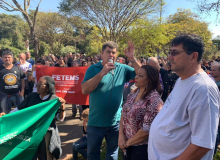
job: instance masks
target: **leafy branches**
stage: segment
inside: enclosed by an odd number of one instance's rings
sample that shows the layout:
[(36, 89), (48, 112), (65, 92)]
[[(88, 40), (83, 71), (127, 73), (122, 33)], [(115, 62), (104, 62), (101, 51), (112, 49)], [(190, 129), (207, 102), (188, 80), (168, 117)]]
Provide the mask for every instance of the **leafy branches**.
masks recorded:
[(63, 0), (60, 5), (60, 10), (65, 13), (73, 15), (77, 15), (86, 20), (90, 22), (97, 27), (100, 31), (101, 35), (105, 41), (110, 40), (117, 41), (121, 39), (124, 35), (126, 31), (131, 25), (135, 21), (145, 15), (152, 12), (155, 8), (157, 4), (157, 0), (102, 0)]

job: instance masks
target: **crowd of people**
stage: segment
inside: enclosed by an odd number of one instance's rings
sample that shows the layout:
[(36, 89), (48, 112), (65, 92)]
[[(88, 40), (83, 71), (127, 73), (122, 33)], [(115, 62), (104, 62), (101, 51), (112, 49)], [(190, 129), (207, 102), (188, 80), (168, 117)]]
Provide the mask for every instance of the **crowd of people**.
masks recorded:
[[(41, 77), (39, 81), (36, 80), (36, 72), (33, 67), (36, 65), (44, 65), (58, 67), (71, 67), (90, 66), (87, 70), (83, 81), (81, 85), (82, 93), (90, 95), (89, 106), (81, 106), (77, 104), (72, 104), (73, 119), (76, 115), (76, 107), (80, 106), (80, 115), (83, 121), (83, 137), (73, 144), (73, 159), (77, 160), (77, 154), (79, 153), (89, 160), (96, 160), (100, 159), (100, 148), (104, 137), (107, 144), (106, 160), (117, 160), (119, 147), (122, 149), (123, 160), (168, 160), (175, 159), (179, 160), (194, 159), (211, 160), (216, 150), (220, 140), (219, 117), (219, 111), (220, 97), (219, 93), (220, 85), (220, 57), (213, 56), (211, 60), (201, 59), (205, 48), (204, 43), (200, 36), (189, 34), (175, 37), (171, 43), (171, 47), (168, 57), (145, 57), (135, 58), (135, 48), (133, 42), (128, 42), (128, 46), (125, 50), (125, 57), (117, 57), (118, 45), (114, 42), (107, 42), (103, 44), (101, 53), (93, 57), (84, 55), (84, 53), (69, 53), (64, 56), (55, 56), (51, 54), (47, 56), (43, 56), (35, 62), (30, 56), (29, 52), (19, 54), (19, 60), (13, 57), (13, 53), (9, 50), (2, 50), (2, 65), (0, 65), (0, 74), (1, 78), (0, 93), (1, 104), (0, 111), (1, 115), (8, 114), (15, 112), (50, 99), (58, 98), (55, 94), (55, 82), (52, 78), (47, 76)], [(62, 151), (58, 150), (55, 151), (51, 150), (49, 140), (53, 136), (53, 132), (58, 132), (55, 121), (53, 121), (33, 158), (41, 160), (48, 159), (59, 158)], [(56, 119), (60, 121), (64, 121), (65, 115), (65, 100), (59, 97), (61, 105), (56, 115)], [(16, 108), (11, 111), (12, 103)], [(57, 148), (61, 149), (60, 143)]]

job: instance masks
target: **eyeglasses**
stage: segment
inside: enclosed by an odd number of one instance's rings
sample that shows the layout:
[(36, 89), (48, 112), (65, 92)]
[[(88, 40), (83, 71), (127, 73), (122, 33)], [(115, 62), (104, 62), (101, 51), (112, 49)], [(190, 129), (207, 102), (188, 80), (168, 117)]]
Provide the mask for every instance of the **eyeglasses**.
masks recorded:
[(170, 54), (173, 56), (175, 56), (181, 53), (182, 52), (187, 52), (185, 51), (178, 51), (174, 50), (167, 53)]
[(45, 85), (41, 85), (37, 84), (36, 87), (40, 87), (41, 88), (47, 86)]

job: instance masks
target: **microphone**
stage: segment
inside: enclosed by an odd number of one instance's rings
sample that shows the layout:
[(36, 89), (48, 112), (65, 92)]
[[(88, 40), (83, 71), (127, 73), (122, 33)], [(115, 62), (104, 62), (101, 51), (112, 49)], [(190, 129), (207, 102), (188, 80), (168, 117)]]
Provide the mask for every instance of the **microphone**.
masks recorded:
[[(113, 68), (110, 72), (113, 74), (111, 75), (114, 75), (114, 71)], [(112, 59), (109, 59), (109, 62), (114, 63)]]

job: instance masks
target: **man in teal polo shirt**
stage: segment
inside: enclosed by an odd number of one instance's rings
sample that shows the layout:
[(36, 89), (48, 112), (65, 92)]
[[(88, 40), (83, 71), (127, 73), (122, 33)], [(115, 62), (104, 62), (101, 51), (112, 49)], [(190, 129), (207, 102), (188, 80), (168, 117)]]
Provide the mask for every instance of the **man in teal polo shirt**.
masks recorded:
[(141, 65), (137, 62), (134, 56), (134, 45), (132, 42), (128, 42), (128, 48), (124, 50), (127, 57), (128, 57), (129, 61), (133, 63), (133, 68), (123, 64), (109, 62), (111, 61), (115, 62), (117, 57), (117, 51), (118, 47), (116, 43), (111, 41), (103, 44), (101, 53), (102, 61), (96, 64), (89, 67), (85, 75), (82, 85), (82, 94), (90, 94), (90, 111), (87, 130), (87, 145), (88, 160), (100, 160), (100, 147), (102, 143), (103, 138), (105, 137), (107, 145), (106, 160), (118, 160), (118, 141), (119, 123), (121, 115), (122, 103), (123, 92), (124, 84), (135, 77), (135, 72), (139, 69)]

